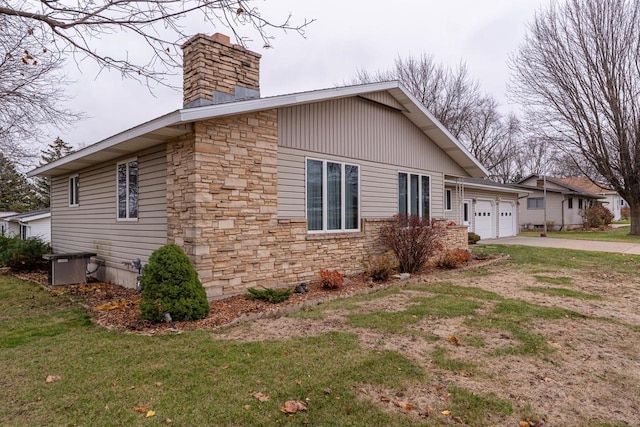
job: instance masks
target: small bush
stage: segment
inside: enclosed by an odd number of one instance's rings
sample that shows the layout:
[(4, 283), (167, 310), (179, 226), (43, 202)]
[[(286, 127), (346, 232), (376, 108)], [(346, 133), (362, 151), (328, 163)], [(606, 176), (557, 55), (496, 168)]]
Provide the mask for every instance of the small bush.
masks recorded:
[(12, 271), (19, 272), (39, 270), (46, 269), (48, 261), (42, 258), (43, 255), (51, 252), (51, 246), (38, 237), (23, 239), (19, 237), (2, 237), (0, 240), (0, 262), (3, 266), (10, 267)]
[(361, 265), (367, 275), (376, 281), (387, 281), (393, 269), (397, 267), (397, 262), (392, 252), (387, 252), (381, 255), (371, 255), (369, 252), (361, 262)]
[(595, 205), (595, 206), (584, 208), (581, 214), (583, 219), (583, 228), (597, 228), (604, 227), (610, 225), (614, 218), (614, 214), (605, 207), (601, 205)]
[(141, 315), (142, 319), (158, 322), (162, 321), (164, 312), (169, 312), (173, 320), (194, 320), (206, 317), (209, 311), (209, 305), (204, 287), (198, 278), (197, 273), (190, 260), (179, 246), (172, 244), (168, 244), (153, 252), (148, 263), (143, 269), (140, 281), (142, 288), (142, 300), (140, 304)]
[(481, 240), (481, 237), (477, 234), (473, 232), (469, 232), (468, 235), (468, 243), (474, 245), (472, 244), (477, 244), (477, 242)]
[(625, 220), (629, 220), (630, 218), (630, 208), (627, 206), (621, 208), (621, 219)]
[(453, 269), (461, 267), (466, 265), (470, 259), (471, 255), (468, 251), (461, 249), (456, 249), (445, 252), (441, 255), (437, 262), (437, 267), (445, 269)]
[(341, 273), (336, 270), (330, 271), (331, 270), (322, 269), (319, 273), (321, 283), (323, 287), (331, 289), (339, 289), (343, 287), (344, 283), (344, 277)]
[(400, 272), (413, 273), (417, 272), (425, 264), (427, 260), (442, 248), (442, 241), (444, 234), (444, 228), (432, 220), (416, 216), (400, 215), (395, 215), (392, 219), (381, 227), (379, 238), (382, 244), (393, 252), (399, 264)]
[(290, 297), (293, 292), (293, 289), (283, 289), (265, 288), (261, 289), (249, 288), (246, 290), (250, 293), (246, 295), (246, 299), (258, 299), (267, 301), (271, 303), (278, 303), (286, 300)]

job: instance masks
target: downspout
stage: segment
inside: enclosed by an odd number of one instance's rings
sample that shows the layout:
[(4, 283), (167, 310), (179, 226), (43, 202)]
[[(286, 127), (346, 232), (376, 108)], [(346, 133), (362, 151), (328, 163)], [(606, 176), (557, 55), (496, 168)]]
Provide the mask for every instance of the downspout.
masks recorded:
[(561, 225), (559, 231), (563, 231), (564, 225), (565, 204), (566, 198), (563, 198), (562, 202), (561, 203)]

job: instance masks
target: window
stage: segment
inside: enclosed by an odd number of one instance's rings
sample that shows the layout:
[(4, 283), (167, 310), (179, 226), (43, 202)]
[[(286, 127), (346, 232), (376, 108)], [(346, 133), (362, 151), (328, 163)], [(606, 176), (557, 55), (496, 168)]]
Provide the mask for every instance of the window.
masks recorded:
[(399, 172), (398, 177), (398, 210), (399, 214), (408, 215), (417, 215), (421, 217), (430, 218), (430, 177), (425, 175), (421, 175)]
[(624, 199), (621, 199), (620, 202), (620, 206), (624, 206), (625, 202)]
[(469, 221), (470, 214), (469, 216), (470, 210), (470, 205), (469, 201), (464, 201), (463, 204), (463, 221), (464, 225), (468, 225), (470, 220)]
[(19, 224), (20, 230), (20, 235), (21, 239), (25, 240), (28, 239), (28, 226), (25, 224), (21, 224), (23, 223)]
[(583, 209), (583, 199), (579, 198), (578, 201), (578, 209)]
[(445, 190), (445, 210), (452, 210), (452, 192), (450, 189), (446, 189), (448, 190)]
[(568, 198), (568, 209), (573, 209), (573, 198)]
[(130, 160), (117, 165), (117, 219), (137, 219), (138, 215), (138, 160)]
[(307, 159), (307, 193), (306, 197), (307, 203), (307, 222), (309, 231), (359, 231), (359, 166), (348, 164), (323, 160)]
[(538, 198), (527, 198), (527, 209), (544, 209), (544, 198), (540, 197)]
[(69, 206), (79, 206), (79, 177), (80, 176), (76, 175), (69, 178)]

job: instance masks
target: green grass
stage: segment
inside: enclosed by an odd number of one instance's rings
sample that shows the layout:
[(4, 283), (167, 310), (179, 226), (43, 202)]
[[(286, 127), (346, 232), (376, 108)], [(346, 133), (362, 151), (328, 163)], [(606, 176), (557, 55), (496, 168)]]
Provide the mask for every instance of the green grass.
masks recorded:
[(479, 370), (475, 363), (468, 361), (456, 359), (450, 357), (448, 351), (442, 347), (436, 346), (431, 356), (433, 364), (438, 368), (458, 373), (465, 376), (478, 374)]
[(412, 290), (424, 291), (444, 295), (449, 295), (461, 298), (474, 298), (482, 300), (500, 300), (504, 298), (498, 294), (475, 287), (470, 287), (455, 285), (449, 282), (436, 282), (432, 283), (408, 286), (407, 289)]
[(378, 330), (384, 332), (395, 333), (399, 333), (407, 330), (407, 326), (418, 322), (428, 316), (441, 317), (458, 317), (473, 314), (482, 304), (478, 302), (466, 299), (457, 298), (449, 295), (440, 295), (433, 297), (418, 297), (410, 300), (418, 304), (403, 311), (393, 312), (376, 312), (363, 314), (361, 313), (351, 314), (347, 316), (347, 321), (351, 326)]
[(483, 395), (478, 395), (458, 386), (452, 386), (447, 389), (451, 395), (452, 403), (451, 410), (452, 416), (459, 416), (467, 425), (476, 426), (483, 426), (502, 425), (500, 415), (511, 415), (513, 412), (513, 408), (510, 402), (499, 398), (493, 394)]
[(533, 287), (526, 287), (525, 290), (532, 292), (542, 293), (548, 295), (553, 296), (568, 297), (589, 300), (602, 300), (603, 298), (598, 295), (585, 293), (569, 289), (563, 288), (536, 287), (532, 286)]
[(513, 265), (538, 272), (554, 272), (560, 269), (576, 270), (586, 273), (600, 271), (613, 271), (636, 276), (640, 276), (640, 256), (634, 255), (574, 250), (551, 248), (535, 248), (524, 246), (498, 245), (484, 245), (472, 248), (474, 253), (497, 254), (503, 254), (511, 256), (511, 261)]
[[(629, 236), (630, 226), (625, 226), (610, 230), (602, 231), (587, 231), (579, 230), (571, 231), (549, 232), (547, 233), (547, 237), (552, 238), (560, 238), (584, 240), (621, 242), (640, 243), (640, 236)], [(523, 237), (540, 237), (540, 232), (526, 231), (518, 234)]]
[(573, 279), (569, 277), (556, 277), (540, 275), (534, 275), (533, 277), (539, 282), (560, 285), (570, 285), (573, 283)]
[[(354, 334), (330, 333), (311, 338), (264, 342), (240, 343), (215, 340), (209, 332), (184, 332), (178, 335), (146, 336), (110, 332), (90, 324), (85, 314), (67, 303), (64, 297), (53, 297), (35, 285), (0, 276), (1, 301), (0, 340), (3, 346), (0, 356), (3, 388), (12, 391), (0, 400), (0, 425), (159, 425), (171, 418), (173, 425), (382, 425), (403, 426), (415, 423), (410, 418), (393, 416), (375, 405), (356, 398), (356, 385), (364, 383), (379, 384), (385, 387), (401, 389), (408, 384), (425, 380), (425, 374), (417, 365), (395, 352), (363, 349)], [(307, 399), (311, 402), (309, 411), (287, 417), (278, 411), (287, 399)], [(255, 390), (271, 396), (269, 401), (262, 404), (250, 395)], [(153, 418), (147, 419), (134, 408), (145, 408), (157, 412)], [(59, 375), (60, 379), (50, 383), (44, 382), (47, 375)], [(332, 394), (323, 393), (326, 388), (332, 388)]]

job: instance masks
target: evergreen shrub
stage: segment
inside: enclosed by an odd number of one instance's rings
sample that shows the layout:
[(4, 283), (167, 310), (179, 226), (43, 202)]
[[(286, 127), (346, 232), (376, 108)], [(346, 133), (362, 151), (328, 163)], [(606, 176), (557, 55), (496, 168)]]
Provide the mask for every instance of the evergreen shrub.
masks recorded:
[(174, 244), (168, 244), (153, 252), (148, 263), (143, 269), (140, 281), (142, 288), (142, 300), (140, 304), (141, 318), (155, 322), (162, 321), (164, 312), (168, 312), (173, 320), (193, 320), (205, 318), (209, 312), (209, 305), (204, 287), (197, 276), (197, 272), (189, 259), (181, 248)]

